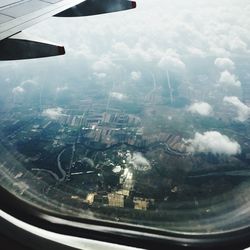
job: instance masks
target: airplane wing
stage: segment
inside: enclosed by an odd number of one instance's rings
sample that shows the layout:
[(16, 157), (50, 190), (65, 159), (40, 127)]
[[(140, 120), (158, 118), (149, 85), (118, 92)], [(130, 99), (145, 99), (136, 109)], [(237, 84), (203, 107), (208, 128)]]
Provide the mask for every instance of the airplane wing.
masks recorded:
[(44, 0), (0, 0), (0, 60), (9, 60), (26, 59), (51, 56), (64, 54), (64, 48), (61, 46), (46, 43), (38, 41), (31, 41), (26, 37), (22, 37), (21, 31), (52, 16), (70, 17), (95, 15), (100, 14), (124, 10), (135, 8), (136, 6), (135, 2), (124, 0)]

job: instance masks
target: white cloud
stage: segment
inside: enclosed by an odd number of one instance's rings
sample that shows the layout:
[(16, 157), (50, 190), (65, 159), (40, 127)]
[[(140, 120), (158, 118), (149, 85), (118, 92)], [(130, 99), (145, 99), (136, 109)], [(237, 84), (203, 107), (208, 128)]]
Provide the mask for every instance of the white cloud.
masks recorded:
[(121, 93), (117, 92), (111, 92), (110, 95), (112, 98), (122, 101), (120, 100), (123, 100), (127, 98), (127, 96)]
[(116, 64), (114, 64), (109, 56), (105, 56), (101, 58), (100, 59), (93, 63), (92, 68), (92, 69), (98, 73), (103, 73), (109, 71), (116, 66), (114, 65)]
[(25, 92), (24, 88), (20, 86), (18, 86), (12, 89), (12, 93), (16, 95), (17, 94), (21, 94)]
[(171, 49), (168, 49), (166, 53), (162, 56), (158, 64), (159, 67), (164, 70), (178, 71), (182, 71), (186, 69), (186, 65), (184, 63), (181, 59), (179, 54), (175, 51)]
[(191, 153), (196, 153), (194, 152), (203, 153), (208, 153), (226, 155), (235, 155), (241, 153), (241, 148), (238, 142), (232, 140), (228, 137), (216, 131), (208, 131), (202, 134), (200, 133), (195, 133), (194, 139), (190, 139), (185, 141), (185, 142), (187, 146), (187, 151)]
[(128, 164), (132, 165), (135, 170), (142, 171), (146, 171), (151, 169), (151, 165), (150, 163), (141, 153), (137, 152), (132, 154), (127, 154), (127, 160)]
[(139, 81), (141, 78), (141, 72), (139, 71), (135, 71), (131, 72), (131, 79), (134, 81)]
[(68, 90), (68, 87), (66, 86), (61, 86), (63, 87), (58, 87), (56, 88), (56, 92), (62, 92)]
[(213, 109), (210, 104), (209, 104), (205, 102), (197, 102), (193, 104), (188, 108), (188, 111), (192, 113), (196, 113), (202, 116), (208, 116), (212, 115), (213, 111)]
[(105, 73), (94, 73), (94, 74), (98, 79), (102, 79), (106, 78), (107, 74)]
[(198, 48), (192, 47), (191, 47), (187, 49), (189, 50), (188, 51), (191, 55), (203, 58), (206, 57), (206, 53), (205, 52)]
[(226, 86), (232, 86), (239, 87), (241, 86), (241, 82), (238, 80), (237, 76), (233, 74), (226, 70), (222, 72), (220, 76), (219, 83)]
[(37, 82), (33, 80), (25, 80), (24, 82), (23, 80), (19, 86), (13, 88), (12, 91), (13, 94), (21, 94), (25, 92), (30, 88), (37, 85)]
[(223, 70), (233, 70), (235, 68), (235, 64), (234, 63), (231, 59), (227, 58), (217, 58), (214, 63), (217, 68)]
[(43, 111), (42, 115), (54, 120), (58, 119), (59, 117), (63, 116), (63, 109), (59, 107), (55, 108), (50, 108)]
[(233, 38), (235, 39), (230, 40), (230, 45), (229, 43), (230, 48), (232, 51), (245, 52), (247, 51), (247, 44), (238, 37)]
[(230, 56), (230, 52), (223, 48), (215, 47), (211, 47), (210, 50), (211, 53), (216, 56), (221, 57), (226, 57)]
[(37, 85), (37, 82), (35, 80), (29, 79), (27, 80), (26, 80), (22, 82), (21, 82), (20, 86), (24, 87), (25, 88), (31, 87)]
[(240, 101), (238, 97), (234, 96), (229, 96), (231, 97), (226, 96), (223, 100), (225, 103), (233, 105), (236, 108), (238, 113), (238, 117), (235, 119), (241, 122), (243, 122), (247, 120), (250, 116), (250, 107), (249, 107)]
[(125, 42), (117, 42), (113, 44), (112, 47), (113, 51), (117, 54), (120, 56), (118, 57), (130, 57), (132, 52), (132, 51)]

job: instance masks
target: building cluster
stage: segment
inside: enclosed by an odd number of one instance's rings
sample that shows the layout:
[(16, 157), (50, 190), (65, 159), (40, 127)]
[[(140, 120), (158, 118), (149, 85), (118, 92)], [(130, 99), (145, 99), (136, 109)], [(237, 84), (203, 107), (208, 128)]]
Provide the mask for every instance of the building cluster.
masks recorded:
[(141, 197), (137, 197), (129, 198), (128, 193), (123, 191), (124, 190), (119, 190), (119, 191), (107, 193), (102, 192), (98, 193), (89, 193), (84, 201), (84, 203), (91, 207), (91, 206), (104, 207), (123, 208), (132, 206), (135, 210), (147, 210), (151, 208), (152, 208), (155, 203), (154, 199), (150, 199)]
[(86, 204), (90, 206), (113, 207), (118, 208), (131, 207), (131, 205), (134, 209), (141, 210), (145, 210), (149, 209), (153, 204), (154, 206), (154, 199), (150, 199), (142, 197), (138, 197), (134, 196), (134, 186), (135, 182), (134, 178), (133, 173), (129, 168), (125, 168), (123, 172), (120, 177), (120, 184), (121, 188), (119, 190), (108, 192), (92, 192), (88, 193), (84, 202)]
[(138, 147), (146, 147), (156, 143), (164, 143), (168, 144), (169, 148), (176, 151), (182, 152), (185, 150), (183, 147), (182, 137), (180, 135), (176, 135), (169, 133), (160, 133), (156, 134), (144, 135), (144, 129), (140, 118), (136, 116), (132, 115), (125, 114), (119, 111), (110, 113), (106, 112), (101, 113), (95, 112), (90, 112), (85, 115), (83, 124), (82, 133), (84, 138), (89, 140), (85, 140), (85, 143), (94, 144), (92, 143), (98, 144), (99, 143), (108, 147), (118, 144), (122, 143)]
[(169, 147), (171, 149), (177, 151), (182, 152), (185, 150), (183, 146), (183, 141), (181, 136), (180, 135), (176, 135), (169, 133), (165, 133), (161, 132), (161, 133), (142, 136), (142, 141), (143, 139), (146, 143), (146, 146), (149, 146), (156, 143), (166, 143)]
[(88, 139), (89, 143), (99, 143), (104, 144), (108, 147), (120, 143), (126, 143), (130, 145), (135, 145), (139, 143), (138, 141), (140, 133), (138, 130), (140, 130), (140, 118), (132, 115), (125, 114), (121, 112), (113, 112), (109, 113), (105, 112), (103, 113), (93, 112), (89, 112), (85, 115), (84, 119), (82, 131), (83, 136)]
[(64, 125), (66, 126), (77, 127), (77, 128), (81, 126), (82, 120), (82, 116), (80, 115), (63, 115), (59, 117), (59, 122)]

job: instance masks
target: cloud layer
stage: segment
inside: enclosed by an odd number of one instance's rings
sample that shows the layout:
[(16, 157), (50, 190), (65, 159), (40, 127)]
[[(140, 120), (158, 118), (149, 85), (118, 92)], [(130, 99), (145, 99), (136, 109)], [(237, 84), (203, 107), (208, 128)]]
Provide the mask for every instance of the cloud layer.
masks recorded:
[(231, 59), (227, 58), (217, 58), (214, 63), (217, 68), (223, 70), (233, 70), (235, 68), (235, 64), (234, 63)]
[(233, 74), (226, 70), (222, 72), (220, 76), (219, 82), (221, 85), (228, 86), (241, 87), (241, 83), (238, 79), (236, 75)]
[(50, 119), (55, 120), (59, 118), (63, 115), (63, 109), (59, 107), (55, 108), (52, 108), (46, 109), (43, 111), (42, 115), (48, 117)]
[(110, 94), (110, 98), (111, 96), (113, 98), (121, 101), (127, 98), (127, 96), (122, 93), (116, 92), (111, 92)]
[(249, 107), (240, 101), (238, 97), (234, 96), (230, 96), (230, 97), (227, 96), (223, 98), (224, 103), (232, 105), (237, 109), (238, 117), (235, 119), (241, 122), (245, 122), (250, 116), (250, 107)]
[(139, 81), (141, 78), (141, 72), (139, 71), (132, 71), (131, 74), (131, 79), (134, 81)]
[(182, 60), (180, 55), (175, 51), (171, 49), (168, 49), (162, 56), (158, 64), (159, 67), (164, 70), (177, 71), (182, 71), (186, 69), (186, 65), (185, 64)]
[(212, 115), (213, 111), (213, 109), (210, 104), (209, 104), (205, 102), (197, 102), (193, 104), (188, 108), (188, 110), (189, 112), (201, 115), (202, 116), (208, 116)]
[(232, 140), (228, 137), (216, 131), (208, 131), (202, 134), (197, 132), (194, 137), (193, 139), (190, 139), (186, 141), (187, 147), (187, 151), (191, 153), (211, 153), (216, 155), (218, 154), (223, 155), (221, 154), (228, 155), (235, 155), (241, 153), (241, 148), (238, 142)]
[(15, 95), (24, 93), (25, 91), (23, 87), (20, 86), (16, 86), (18, 87), (14, 87), (12, 90), (12, 93)]
[(37, 86), (37, 82), (33, 80), (24, 80), (26, 81), (22, 81), (19, 85), (20, 86), (17, 86), (12, 89), (12, 93), (16, 95), (17, 94), (21, 94), (27, 91), (28, 90), (32, 89), (35, 86)]
[(127, 160), (128, 164), (132, 165), (132, 166), (135, 170), (142, 171), (146, 171), (151, 169), (151, 165), (150, 163), (141, 153), (137, 152), (132, 154), (128, 154), (127, 156)]

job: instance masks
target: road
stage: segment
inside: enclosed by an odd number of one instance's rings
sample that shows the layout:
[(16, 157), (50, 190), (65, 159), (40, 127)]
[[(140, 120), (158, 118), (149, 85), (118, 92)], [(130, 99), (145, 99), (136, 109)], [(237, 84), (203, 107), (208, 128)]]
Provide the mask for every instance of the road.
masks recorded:
[(66, 173), (64, 169), (62, 168), (61, 163), (61, 156), (65, 151), (67, 149), (64, 149), (58, 154), (57, 161), (58, 168), (62, 176), (59, 180), (60, 181), (64, 181), (66, 176)]
[(43, 169), (37, 168), (33, 168), (30, 170), (34, 171), (45, 172), (50, 174), (50, 175), (56, 179), (56, 181), (60, 181), (60, 180), (57, 174), (56, 174), (50, 170)]

